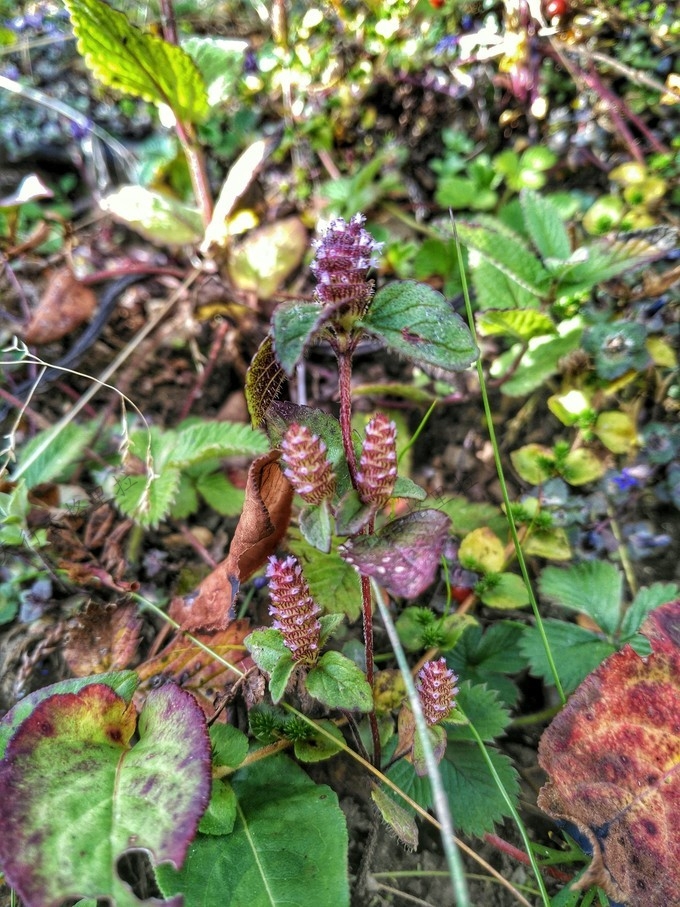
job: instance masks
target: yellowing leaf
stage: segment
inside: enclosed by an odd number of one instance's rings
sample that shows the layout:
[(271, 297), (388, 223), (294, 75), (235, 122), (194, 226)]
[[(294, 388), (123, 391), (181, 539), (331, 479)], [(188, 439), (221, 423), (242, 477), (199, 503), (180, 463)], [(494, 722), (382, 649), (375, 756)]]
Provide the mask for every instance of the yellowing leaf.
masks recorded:
[(615, 453), (627, 453), (637, 444), (637, 433), (635, 424), (632, 418), (626, 413), (614, 411), (607, 411), (599, 414), (594, 429), (594, 433), (607, 448)]
[(474, 530), (465, 537), (461, 543), (459, 551), (459, 559), (462, 565), (469, 569), (477, 569), (484, 573), (497, 573), (502, 571), (505, 561), (505, 553), (503, 543), (488, 527), (482, 527)]
[(64, 0), (72, 21), (79, 50), (94, 75), (107, 86), (154, 103), (167, 105), (179, 121), (186, 123), (199, 123), (206, 117), (209, 111), (204, 80), (191, 57), (182, 49), (133, 26), (122, 13), (116, 11), (100, 0)]

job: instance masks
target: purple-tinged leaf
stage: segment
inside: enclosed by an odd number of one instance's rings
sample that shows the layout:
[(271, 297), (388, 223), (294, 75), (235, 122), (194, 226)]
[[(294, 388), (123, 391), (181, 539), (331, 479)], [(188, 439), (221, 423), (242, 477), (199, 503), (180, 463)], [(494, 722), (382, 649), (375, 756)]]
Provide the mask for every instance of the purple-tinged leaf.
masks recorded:
[(415, 512), (394, 520), (372, 536), (361, 536), (350, 540), (338, 549), (342, 557), (363, 575), (374, 578), (388, 593), (398, 597), (415, 598), (433, 582), (448, 536), (451, 524), (450, 518), (440, 511), (430, 509)]
[[(76, 692), (56, 694), (39, 703), (11, 738), (0, 766), (0, 868), (27, 907), (58, 907), (66, 900), (82, 897), (108, 898), (118, 907), (142, 904), (115, 871), (120, 857), (130, 850), (149, 850), (153, 862), (181, 865), (209, 800), (211, 784), (210, 745), (203, 713), (192, 695), (171, 684), (150, 692), (138, 722), (139, 742), (130, 746), (137, 722), (134, 708), (105, 684), (93, 683)], [(179, 907), (181, 898), (162, 903)]]

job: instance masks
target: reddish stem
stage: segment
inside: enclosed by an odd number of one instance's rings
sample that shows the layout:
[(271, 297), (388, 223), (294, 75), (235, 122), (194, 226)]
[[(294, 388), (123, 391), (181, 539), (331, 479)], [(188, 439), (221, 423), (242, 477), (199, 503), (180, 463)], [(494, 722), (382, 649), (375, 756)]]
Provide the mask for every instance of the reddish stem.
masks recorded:
[[(531, 865), (528, 855), (523, 851), (515, 847), (508, 842), (496, 835), (487, 833), (483, 836), (486, 842), (505, 854), (527, 866)], [(570, 875), (552, 866), (543, 866), (542, 869), (555, 879), (563, 883), (570, 883), (573, 879), (573, 875)]]
[[(351, 400), (352, 344), (345, 349), (336, 350), (338, 365), (340, 409), (339, 415), (344, 451), (353, 487), (357, 488), (356, 474), (357, 470), (356, 456), (352, 440), (351, 413), (352, 415)], [(373, 688), (374, 678), (374, 653), (370, 578), (361, 575), (362, 613), (367, 683)], [(369, 715), (373, 747), (373, 764), (379, 767), (381, 760), (381, 747), (377, 720), (374, 710)], [(371, 520), (365, 530), (368, 535), (373, 533), (373, 521)]]

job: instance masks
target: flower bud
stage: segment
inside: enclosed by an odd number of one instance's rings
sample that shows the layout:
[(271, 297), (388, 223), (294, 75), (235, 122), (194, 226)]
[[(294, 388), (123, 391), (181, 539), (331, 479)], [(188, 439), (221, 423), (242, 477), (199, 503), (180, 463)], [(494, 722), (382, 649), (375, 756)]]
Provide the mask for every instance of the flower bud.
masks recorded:
[(326, 456), (327, 447), (323, 441), (306, 426), (292, 423), (286, 432), (281, 444), (284, 474), (289, 480), (295, 490), (307, 503), (318, 504), (332, 495), (335, 488), (335, 477), (331, 464)]
[(357, 474), (357, 480), (359, 495), (364, 503), (380, 507), (388, 501), (392, 494), (397, 476), (396, 425), (383, 414), (378, 413), (370, 421), (367, 426)]
[(322, 304), (336, 306), (346, 305), (358, 315), (364, 314), (374, 294), (374, 282), (366, 279), (369, 269), (377, 264), (373, 255), (381, 250), (383, 243), (376, 243), (370, 233), (363, 228), (365, 217), (357, 213), (347, 224), (341, 217), (332, 221), (320, 239), (314, 243), (316, 254), (310, 268), (317, 278), (316, 298)]
[(298, 560), (292, 556), (282, 559), (272, 556), (269, 561), (266, 573), (269, 578), (269, 589), (271, 601), (269, 612), (275, 618), (272, 624), (273, 628), (281, 631), (286, 646), (290, 651), (295, 662), (310, 665), (314, 664), (318, 656), (321, 626), (317, 618), (321, 610), (312, 597)]

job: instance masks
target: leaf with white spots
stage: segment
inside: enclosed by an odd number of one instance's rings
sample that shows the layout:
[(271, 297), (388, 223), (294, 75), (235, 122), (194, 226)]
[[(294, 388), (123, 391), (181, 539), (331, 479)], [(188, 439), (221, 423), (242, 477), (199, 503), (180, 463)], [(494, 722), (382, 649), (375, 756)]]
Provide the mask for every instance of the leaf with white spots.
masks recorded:
[(451, 524), (450, 518), (440, 511), (431, 509), (414, 512), (391, 522), (372, 536), (361, 536), (350, 540), (339, 548), (340, 555), (363, 575), (373, 578), (389, 593), (398, 597), (415, 598), (425, 590), (434, 580), (440, 558), (447, 540)]

